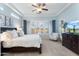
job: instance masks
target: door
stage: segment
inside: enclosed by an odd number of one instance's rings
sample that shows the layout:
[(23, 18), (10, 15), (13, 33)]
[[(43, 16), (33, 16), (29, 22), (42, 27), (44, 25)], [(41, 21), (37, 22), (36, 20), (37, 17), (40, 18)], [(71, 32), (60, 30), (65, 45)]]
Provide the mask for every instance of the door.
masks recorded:
[(56, 30), (56, 20), (53, 20), (52, 23), (52, 32), (54, 32), (55, 34)]
[(27, 21), (25, 20), (23, 20), (23, 26), (24, 34), (27, 34)]

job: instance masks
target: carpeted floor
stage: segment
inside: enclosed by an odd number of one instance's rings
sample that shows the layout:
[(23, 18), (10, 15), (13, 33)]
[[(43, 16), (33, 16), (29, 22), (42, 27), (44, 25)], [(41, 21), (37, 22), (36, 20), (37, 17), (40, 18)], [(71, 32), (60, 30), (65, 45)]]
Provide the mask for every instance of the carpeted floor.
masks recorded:
[(76, 54), (63, 46), (62, 45), (60, 42), (57, 42), (46, 39), (44, 39), (43, 42), (42, 50), (42, 54), (40, 54), (37, 52), (33, 52), (19, 53), (4, 53), (4, 56), (77, 56), (77, 54)]

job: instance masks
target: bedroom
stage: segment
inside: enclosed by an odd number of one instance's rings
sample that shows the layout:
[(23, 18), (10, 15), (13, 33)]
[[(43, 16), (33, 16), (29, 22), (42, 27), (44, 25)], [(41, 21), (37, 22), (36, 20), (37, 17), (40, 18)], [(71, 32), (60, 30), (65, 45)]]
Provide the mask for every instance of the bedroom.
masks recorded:
[[(3, 48), (0, 48), (1, 50), (1, 52), (2, 55), (7, 56), (7, 55), (10, 56), (10, 55), (15, 56), (21, 55), (24, 56), (30, 56), (28, 55), (35, 56), (55, 56), (53, 55), (58, 56), (66, 56), (66, 55), (70, 56), (75, 55), (77, 56), (77, 54), (68, 49), (63, 46), (62, 45), (62, 33), (66, 32), (67, 31), (69, 30), (65, 30), (63, 27), (64, 24), (62, 23), (70, 22), (79, 20), (79, 15), (78, 17), (79, 13), (78, 12), (79, 8), (79, 4), (67, 3), (43, 3), (45, 4), (41, 3), (36, 4), (28, 3), (13, 3), (7, 4), (9, 3), (3, 4), (0, 3), (0, 33), (1, 47)], [(9, 52), (9, 51), (13, 51), (14, 52), (16, 49), (16, 51), (17, 52), (17, 51), (21, 51), (21, 53), (10, 53)], [(41, 10), (37, 7), (41, 6), (42, 9), (42, 4), (45, 5), (43, 10)], [(6, 50), (7, 52), (8, 50), (8, 53), (4, 52), (3, 54), (2, 52)], [(4, 47), (9, 48), (11, 48), (11, 49), (4, 49)], [(2, 40), (4, 40), (8, 43), (6, 43)], [(78, 29), (79, 31), (79, 26), (77, 27)], [(8, 37), (4, 38), (6, 37), (4, 36), (10, 36)], [(13, 40), (9, 40), (13, 38), (14, 38)], [(21, 46), (22, 47), (17, 47), (17, 46)], [(10, 47), (14, 47), (16, 48), (12, 48)], [(32, 52), (29, 50), (33, 50)], [(24, 51), (27, 50), (27, 52)], [(30, 47), (32, 48), (27, 48)], [(79, 32), (78, 30), (77, 32)], [(27, 44), (28, 42), (28, 46)], [(16, 38), (17, 37), (19, 38)], [(23, 48), (24, 47), (26, 48)], [(36, 51), (38, 52), (35, 52)]]

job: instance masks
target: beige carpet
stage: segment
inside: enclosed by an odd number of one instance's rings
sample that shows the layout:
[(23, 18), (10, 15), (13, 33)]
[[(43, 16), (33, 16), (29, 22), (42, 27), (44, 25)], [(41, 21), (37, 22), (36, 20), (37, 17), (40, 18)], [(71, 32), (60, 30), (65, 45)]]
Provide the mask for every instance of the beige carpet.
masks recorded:
[(62, 46), (63, 45), (59, 42), (52, 41), (47, 39), (43, 39), (42, 53), (42, 54), (37, 53), (39, 52), (34, 52), (20, 53), (6, 53), (3, 55), (8, 56), (76, 56), (78, 55), (68, 49)]

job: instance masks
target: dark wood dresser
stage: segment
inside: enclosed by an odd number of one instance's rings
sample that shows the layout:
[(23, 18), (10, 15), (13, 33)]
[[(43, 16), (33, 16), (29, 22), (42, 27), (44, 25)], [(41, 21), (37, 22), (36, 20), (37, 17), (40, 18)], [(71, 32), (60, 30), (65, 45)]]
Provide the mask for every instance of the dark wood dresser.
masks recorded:
[(62, 36), (62, 45), (66, 47), (79, 55), (79, 35), (78, 35), (71, 33), (63, 33)]

